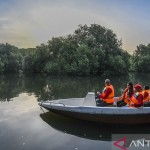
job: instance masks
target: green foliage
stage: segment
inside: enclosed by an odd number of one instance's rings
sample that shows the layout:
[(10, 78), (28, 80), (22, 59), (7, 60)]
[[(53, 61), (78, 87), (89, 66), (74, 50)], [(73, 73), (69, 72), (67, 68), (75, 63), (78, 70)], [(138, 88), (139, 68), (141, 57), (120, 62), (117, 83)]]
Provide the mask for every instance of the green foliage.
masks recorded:
[(0, 57), (0, 73), (3, 73), (4, 69), (4, 64), (1, 59)]
[(17, 47), (11, 45), (6, 43), (7, 44), (0, 44), (0, 73), (11, 72), (19, 72), (17, 71), (22, 70), (22, 56)]
[[(129, 54), (125, 51), (121, 49), (121, 41), (118, 40), (116, 34), (114, 34), (112, 30), (106, 28), (96, 24), (92, 24), (89, 28), (86, 24), (85, 26), (79, 25), (78, 29), (75, 30), (74, 34), (63, 37), (52, 38), (52, 40), (49, 40), (47, 44), (42, 44), (36, 48), (34, 55), (32, 59), (26, 58), (27, 63), (29, 61), (31, 65), (30, 66), (31, 69), (28, 68), (28, 70), (32, 70), (34, 72), (59, 73), (76, 74), (80, 75), (87, 74), (99, 74), (104, 72), (108, 70), (112, 70), (119, 73), (126, 73), (129, 68)], [(32, 60), (32, 64), (30, 61), (28, 60)]]
[(64, 37), (57, 37), (53, 38), (46, 43), (48, 44), (42, 44), (34, 49), (19, 49), (13, 46), (7, 44), (5, 45), (0, 45), (0, 53), (3, 53), (0, 57), (0, 73), (5, 72), (18, 72), (18, 70), (22, 70), (26, 72), (51, 73), (63, 73), (68, 74), (79, 75), (100, 74), (107, 71), (112, 71), (117, 74), (121, 74), (125, 73), (129, 70), (130, 66), (129, 60), (130, 56), (127, 52), (121, 49), (122, 42), (118, 40), (116, 34), (111, 30), (96, 24), (91, 24), (91, 26), (84, 25), (80, 25), (74, 32), (74, 33)]
[(114, 57), (110, 56), (109, 58), (109, 62), (111, 62), (110, 64), (110, 68), (112, 68), (109, 70), (113, 72), (115, 69), (116, 73), (114, 74), (121, 73), (125, 73), (127, 71), (127, 67), (121, 56), (119, 56), (119, 55)]
[(138, 72), (150, 72), (150, 67), (149, 69), (150, 63), (150, 44), (147, 45), (147, 46), (140, 44), (142, 45), (137, 46), (137, 50), (135, 50), (133, 57), (133, 69)]
[(55, 62), (51, 63), (53, 62), (49, 62), (47, 63), (46, 63), (43, 69), (43, 72), (50, 73), (54, 73), (58, 72), (59, 68), (59, 67), (58, 63)]
[(77, 62), (78, 70), (79, 74), (85, 74), (83, 73), (88, 74), (90, 73), (90, 56), (91, 54), (89, 48), (85, 45), (81, 45), (77, 50)]

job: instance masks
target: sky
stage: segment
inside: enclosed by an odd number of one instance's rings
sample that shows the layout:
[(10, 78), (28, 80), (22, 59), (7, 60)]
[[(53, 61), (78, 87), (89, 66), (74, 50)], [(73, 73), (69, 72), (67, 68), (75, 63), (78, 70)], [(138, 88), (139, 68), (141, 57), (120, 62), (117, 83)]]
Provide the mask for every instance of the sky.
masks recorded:
[(9, 43), (16, 46), (20, 48), (28, 48), (35, 47), (43, 43), (45, 43), (53, 37), (65, 36), (73, 33), (77, 29), (79, 24), (83, 25), (86, 24), (89, 26), (92, 24), (98, 24), (112, 30), (117, 36), (117, 38), (122, 40), (122, 48), (130, 53), (134, 51), (139, 44), (147, 45), (150, 41), (150, 0), (0, 0), (0, 43)]

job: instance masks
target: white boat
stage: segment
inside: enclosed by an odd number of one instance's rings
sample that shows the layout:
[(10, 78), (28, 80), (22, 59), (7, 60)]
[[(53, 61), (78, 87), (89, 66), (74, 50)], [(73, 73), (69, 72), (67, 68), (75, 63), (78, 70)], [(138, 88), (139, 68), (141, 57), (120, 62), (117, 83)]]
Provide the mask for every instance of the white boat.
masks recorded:
[[(49, 101), (40, 102), (39, 105), (44, 108), (52, 112), (62, 115), (68, 116), (74, 118), (83, 120), (90, 121), (105, 123), (127, 124), (143, 124), (150, 123), (150, 107), (131, 108), (127, 106), (121, 107), (116, 107), (115, 104), (110, 107), (100, 107), (96, 106), (95, 98), (95, 94), (92, 92), (88, 92), (88, 93), (85, 98), (78, 98), (64, 99)], [(115, 100), (117, 99), (116, 97)]]

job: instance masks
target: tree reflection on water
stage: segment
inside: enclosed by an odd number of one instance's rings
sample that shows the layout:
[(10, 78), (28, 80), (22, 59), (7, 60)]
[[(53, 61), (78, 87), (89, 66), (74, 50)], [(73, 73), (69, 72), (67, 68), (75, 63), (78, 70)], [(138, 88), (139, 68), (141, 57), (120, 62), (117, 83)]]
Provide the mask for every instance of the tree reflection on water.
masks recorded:
[(22, 75), (10, 74), (6, 74), (8, 75), (0, 75), (0, 101), (3, 102), (8, 102), (13, 100), (13, 98), (18, 96), (19, 94), (24, 93), (33, 94), (37, 97), (37, 101), (45, 100), (49, 100), (67, 98), (73, 98), (77, 97), (78, 98), (85, 97), (86, 93), (90, 91), (90, 92), (94, 92), (98, 90), (102, 90), (104, 86), (104, 80), (109, 77), (111, 81), (114, 86), (115, 90), (115, 96), (119, 96), (121, 93), (120, 91), (126, 87), (126, 83), (129, 81), (133, 82), (133, 84), (139, 83), (143, 85), (143, 86), (148, 84), (150, 83), (149, 74), (130, 74), (126, 76), (120, 77), (105, 75), (99, 77), (87, 76), (76, 77), (74, 76), (51, 76), (38, 74)]

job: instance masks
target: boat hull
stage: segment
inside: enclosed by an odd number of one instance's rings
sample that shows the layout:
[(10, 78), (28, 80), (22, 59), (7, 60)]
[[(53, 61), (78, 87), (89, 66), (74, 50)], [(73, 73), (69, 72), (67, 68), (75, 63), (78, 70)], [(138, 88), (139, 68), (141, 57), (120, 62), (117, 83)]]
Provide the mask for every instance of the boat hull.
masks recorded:
[(130, 108), (128, 106), (120, 107), (115, 107), (115, 105), (113, 105), (110, 107), (100, 107), (96, 106), (94, 93), (88, 93), (86, 97), (84, 98), (64, 99), (51, 101), (41, 102), (39, 105), (44, 108), (50, 111), (58, 114), (67, 116), (73, 118), (82, 120), (98, 122), (102, 123), (121, 124), (145, 124), (150, 123), (150, 107)]
[[(74, 107), (59, 105), (58, 107), (57, 104), (50, 105), (52, 106), (41, 106), (48, 110), (55, 113), (73, 118), (88, 121), (90, 121), (102, 123), (121, 124), (145, 124), (150, 123), (150, 108), (146, 107), (148, 108), (116, 108), (110, 107), (112, 108), (107, 107), (103, 108), (103, 107), (82, 107)], [(146, 109), (148, 110), (145, 110)]]
[(150, 123), (150, 114), (142, 115), (113, 115), (92, 114), (84, 113), (70, 112), (52, 109), (50, 111), (58, 114), (66, 116), (77, 119), (88, 121), (96, 122), (101, 123), (118, 124), (146, 124)]

